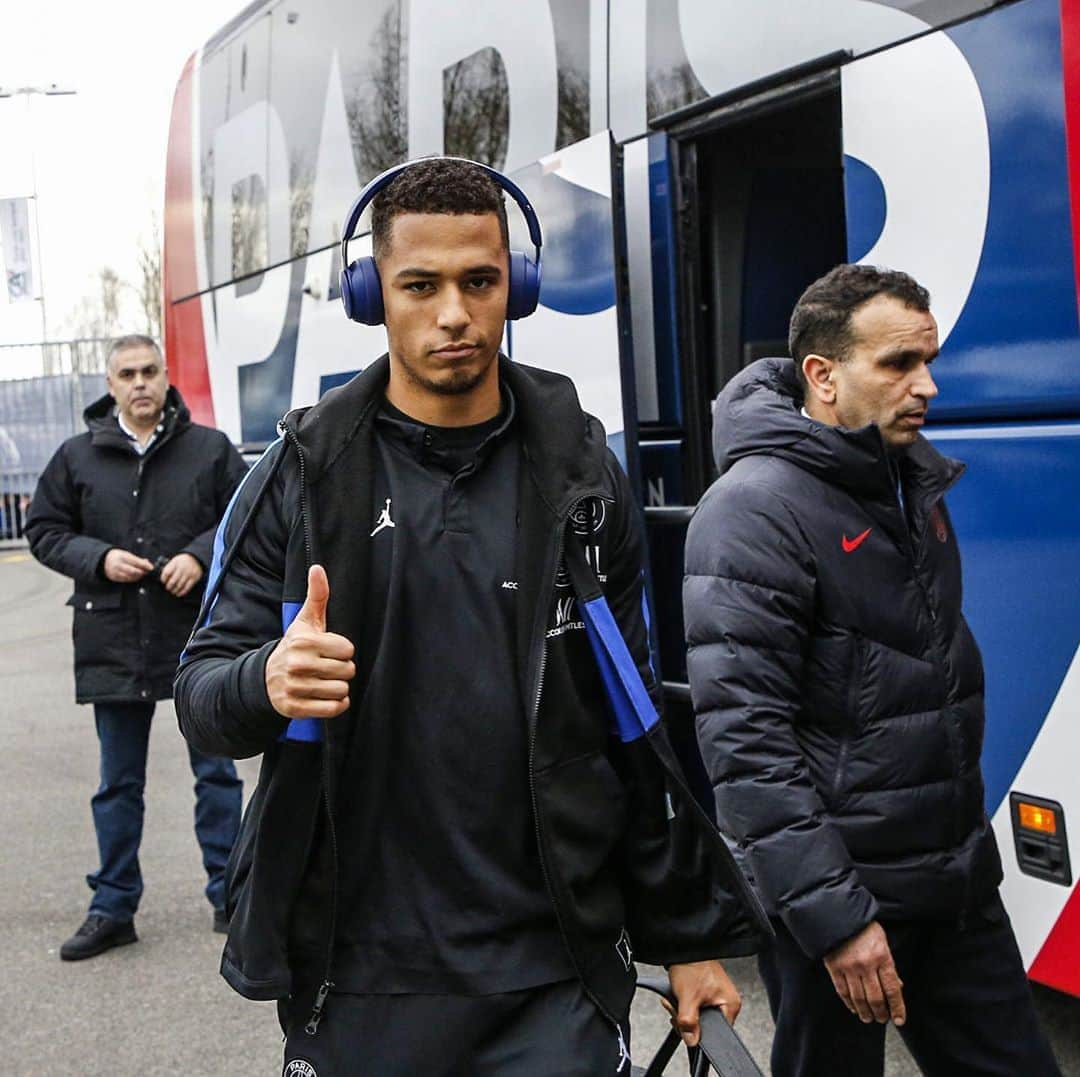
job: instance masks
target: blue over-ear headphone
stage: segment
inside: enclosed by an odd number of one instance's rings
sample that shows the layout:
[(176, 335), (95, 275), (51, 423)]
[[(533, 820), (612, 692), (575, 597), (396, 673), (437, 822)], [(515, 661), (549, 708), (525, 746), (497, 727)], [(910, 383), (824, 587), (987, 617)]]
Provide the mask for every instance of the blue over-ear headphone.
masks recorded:
[(381, 325), (385, 318), (380, 279), (374, 258), (367, 255), (349, 264), (347, 249), (354, 230), (363, 212), (375, 196), (403, 171), (422, 161), (441, 160), (463, 161), (484, 171), (516, 201), (524, 216), (535, 251), (535, 259), (522, 252), (512, 250), (509, 254), (509, 284), (507, 318), (512, 320), (522, 318), (534, 312), (538, 304), (540, 291), (542, 234), (537, 216), (527, 197), (520, 188), (503, 174), (484, 164), (457, 157), (419, 158), (393, 167), (374, 178), (365, 186), (351, 208), (342, 233), (340, 291), (347, 316), (352, 320), (369, 325)]

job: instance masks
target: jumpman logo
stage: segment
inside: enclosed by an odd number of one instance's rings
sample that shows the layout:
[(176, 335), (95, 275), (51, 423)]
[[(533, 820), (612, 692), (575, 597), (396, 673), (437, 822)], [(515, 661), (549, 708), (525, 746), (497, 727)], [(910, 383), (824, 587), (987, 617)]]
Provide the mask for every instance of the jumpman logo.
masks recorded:
[(382, 530), (388, 528), (393, 528), (396, 526), (390, 515), (391, 505), (391, 499), (387, 497), (384, 509), (381, 511), (374, 529), (369, 537), (373, 537)]

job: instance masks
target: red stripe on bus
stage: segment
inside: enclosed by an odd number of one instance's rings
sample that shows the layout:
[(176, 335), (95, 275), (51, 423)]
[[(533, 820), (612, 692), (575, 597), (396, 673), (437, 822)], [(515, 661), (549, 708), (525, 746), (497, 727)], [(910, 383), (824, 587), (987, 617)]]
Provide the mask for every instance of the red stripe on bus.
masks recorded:
[(1080, 0), (1061, 0), (1061, 32), (1063, 56), (1064, 88), (1066, 132), (1074, 256), (1074, 271), (1077, 287), (1078, 303), (1080, 303)]
[(1029, 970), (1029, 977), (1039, 983), (1076, 996), (1080, 996), (1080, 885), (1074, 890)]
[(206, 350), (201, 300), (197, 298), (174, 304), (173, 298), (199, 292), (196, 256), (195, 212), (199, 211), (194, 200), (194, 163), (191, 158), (193, 123), (192, 81), (195, 59), (194, 54), (184, 67), (174, 96), (166, 165), (163, 266), (165, 350), (171, 381), (176, 384), (196, 421), (213, 426), (215, 421)]

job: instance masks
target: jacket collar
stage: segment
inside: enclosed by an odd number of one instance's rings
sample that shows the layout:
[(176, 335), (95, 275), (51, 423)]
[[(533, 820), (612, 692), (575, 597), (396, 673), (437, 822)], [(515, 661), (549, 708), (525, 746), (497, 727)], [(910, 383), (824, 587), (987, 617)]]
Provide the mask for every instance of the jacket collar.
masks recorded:
[[(96, 446), (107, 446), (125, 449), (129, 448), (129, 437), (121, 428), (115, 413), (116, 402), (111, 394), (107, 393), (85, 408), (83, 418), (90, 432), (92, 444)], [(177, 432), (192, 424), (190, 412), (176, 386), (170, 386), (167, 392), (161, 420), (162, 430), (155, 442), (154, 448)]]
[[(443, 453), (449, 448), (452, 457), (456, 457), (455, 448), (466, 443), (454, 439), (458, 435), (466, 440), (474, 468), (481, 466), (497, 443), (509, 433), (514, 423), (516, 408), (512, 391), (502, 385), (500, 412), (493, 418), (475, 426), (453, 429), (429, 427), (401, 413), (385, 400), (375, 413), (376, 427), (382, 434), (398, 444), (412, 457), (425, 466), (433, 462), (445, 468), (456, 466), (458, 459), (447, 460)], [(483, 434), (476, 433), (481, 426)]]
[(717, 466), (721, 475), (744, 455), (777, 455), (862, 499), (895, 502), (897, 477), (903, 475), (906, 494), (924, 503), (937, 498), (961, 476), (965, 465), (941, 455), (922, 435), (899, 458), (890, 456), (876, 424), (855, 431), (823, 424), (801, 413), (803, 400), (792, 359), (766, 358), (749, 365), (727, 384), (713, 406), (713, 443)]
[[(516, 363), (499, 354), (499, 376), (514, 398), (523, 447), (539, 492), (553, 513), (562, 514), (583, 494), (601, 492), (607, 484), (605, 471), (606, 437), (600, 421), (582, 411), (574, 384), (562, 375)], [(326, 472), (364, 426), (370, 426), (389, 379), (389, 358), (385, 354), (347, 383), (328, 392), (315, 406), (290, 412), (281, 422), (284, 428), (292, 433), (302, 450), (309, 479), (313, 481)]]

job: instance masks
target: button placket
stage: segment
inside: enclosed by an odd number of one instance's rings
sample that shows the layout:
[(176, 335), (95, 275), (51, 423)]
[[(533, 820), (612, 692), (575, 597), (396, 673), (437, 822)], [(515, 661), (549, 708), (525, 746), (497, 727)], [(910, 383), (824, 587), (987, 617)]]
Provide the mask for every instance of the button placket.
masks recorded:
[(444, 496), (444, 518), (446, 530), (458, 533), (469, 533), (471, 529), (471, 517), (468, 498), (463, 491), (463, 484), (459, 483), (456, 477), (447, 484)]

